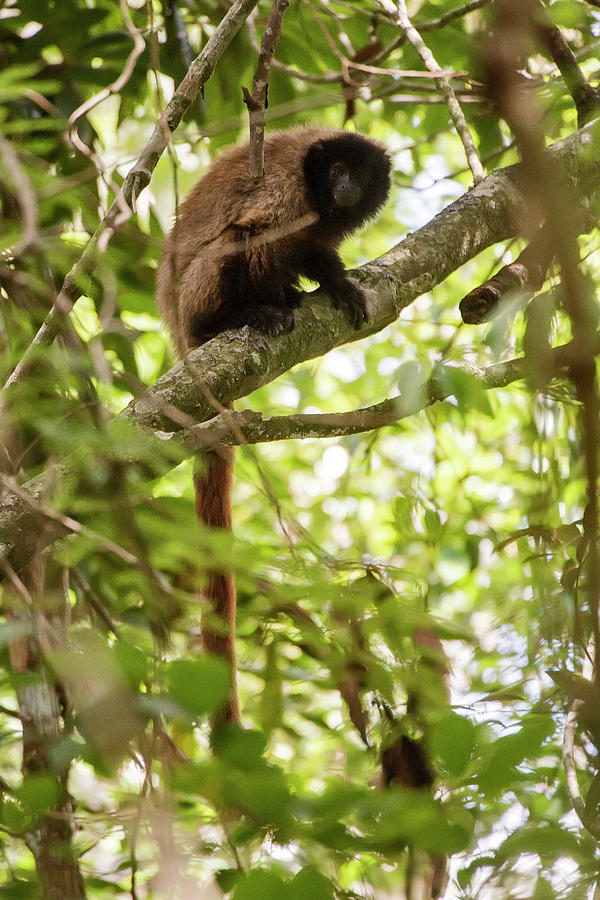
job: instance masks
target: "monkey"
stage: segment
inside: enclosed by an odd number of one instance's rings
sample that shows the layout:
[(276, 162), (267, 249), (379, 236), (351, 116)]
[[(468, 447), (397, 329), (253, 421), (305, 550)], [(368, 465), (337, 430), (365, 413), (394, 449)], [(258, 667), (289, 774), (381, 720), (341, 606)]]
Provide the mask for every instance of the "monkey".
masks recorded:
[[(264, 145), (264, 175), (258, 180), (248, 174), (248, 144), (231, 148), (218, 157), (180, 206), (175, 224), (165, 241), (157, 278), (157, 305), (180, 356), (226, 330), (248, 326), (266, 335), (275, 336), (293, 330), (296, 310), (300, 306), (299, 275), (318, 283), (358, 329), (368, 318), (364, 292), (347, 275), (337, 250), (343, 239), (377, 214), (389, 196), (391, 163), (385, 148), (377, 141), (357, 133), (315, 126), (299, 126), (266, 135)], [(233, 683), (228, 702), (216, 715), (213, 725), (228, 721), (239, 722), (240, 715), (235, 676), (235, 631), (236, 597), (232, 574), (211, 570), (204, 593), (212, 605), (212, 618), (201, 629), (204, 650), (224, 657), (231, 667)], [(194, 475), (197, 517), (206, 526), (231, 529), (232, 448), (207, 452), (204, 470)]]

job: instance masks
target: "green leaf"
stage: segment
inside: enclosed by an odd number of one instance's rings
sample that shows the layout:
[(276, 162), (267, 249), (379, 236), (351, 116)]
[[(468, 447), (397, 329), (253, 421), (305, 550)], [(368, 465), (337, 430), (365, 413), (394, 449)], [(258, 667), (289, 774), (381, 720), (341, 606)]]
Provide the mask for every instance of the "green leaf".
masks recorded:
[(49, 774), (37, 773), (32, 773), (25, 776), (20, 786), (15, 789), (14, 796), (22, 801), (25, 808), (32, 814), (38, 814), (52, 808), (57, 802), (60, 795), (60, 789), (57, 778)]
[(432, 751), (446, 771), (455, 776), (462, 775), (471, 757), (475, 745), (476, 727), (470, 720), (449, 710), (443, 718), (433, 723), (430, 727), (428, 742)]
[(124, 673), (130, 685), (133, 689), (137, 689), (141, 683), (146, 679), (148, 672), (148, 667), (149, 661), (147, 655), (140, 649), (120, 638), (115, 645), (113, 649), (118, 662)]
[(441, 519), (437, 511), (427, 508), (424, 515), (425, 529), (429, 540), (434, 544), (438, 543), (444, 532), (444, 528), (442, 524)]
[(288, 888), (282, 878), (271, 871), (261, 869), (257, 869), (242, 877), (237, 885), (233, 894), (232, 900), (285, 900), (289, 897)]
[(200, 658), (175, 660), (167, 666), (166, 675), (170, 694), (192, 717), (202, 717), (208, 715), (226, 702), (231, 686), (231, 674), (228, 665), (222, 660), (214, 656), (206, 655)]
[(533, 759), (539, 752), (543, 743), (554, 731), (556, 727), (555, 721), (548, 715), (531, 714), (524, 720), (521, 728), (516, 732), (500, 738), (493, 743), (487, 760), (480, 770), (478, 781), (481, 789), (486, 792), (494, 792), (508, 789), (514, 780), (513, 776), (514, 768), (525, 760)]
[(333, 886), (328, 878), (313, 868), (304, 868), (299, 871), (288, 886), (288, 894), (289, 900), (321, 900), (334, 900), (334, 893)]
[(460, 367), (445, 365), (436, 367), (433, 374), (436, 380), (440, 385), (444, 393), (456, 398), (459, 409), (464, 413), (475, 410), (489, 417), (494, 416), (487, 392), (479, 379), (473, 374)]
[(570, 0), (557, 0), (545, 9), (545, 13), (554, 24), (565, 28), (572, 28), (583, 25), (582, 10), (578, 4), (570, 2)]
[(580, 847), (580, 840), (577, 835), (558, 825), (538, 823), (535, 827), (526, 826), (514, 832), (502, 843), (497, 852), (497, 858), (503, 861), (518, 858), (521, 854), (530, 853), (539, 854), (542, 859), (552, 859), (562, 856), (577, 855)]
[(18, 834), (25, 831), (30, 824), (31, 820), (31, 816), (23, 809), (22, 805), (7, 797), (0, 807), (0, 820), (5, 828)]
[(266, 746), (266, 735), (259, 730), (243, 729), (234, 724), (226, 724), (215, 730), (212, 740), (214, 752), (221, 760), (232, 766), (245, 770), (253, 769), (266, 765), (263, 756)]
[(266, 733), (270, 733), (274, 728), (280, 724), (283, 710), (283, 698), (282, 689), (283, 679), (279, 668), (277, 644), (273, 641), (266, 647), (266, 662), (264, 674), (264, 687), (261, 693), (258, 716), (261, 727)]
[(238, 869), (225, 868), (218, 870), (215, 874), (215, 879), (221, 891), (226, 894), (233, 890), (236, 885), (243, 876)]
[(397, 400), (399, 413), (402, 415), (410, 415), (413, 411), (421, 408), (426, 402), (426, 397), (424, 391), (424, 386), (425, 378), (423, 370), (419, 363), (411, 361), (404, 364), (396, 371), (396, 381), (399, 393)]
[(283, 771), (275, 766), (265, 765), (251, 770), (232, 770), (225, 786), (226, 800), (234, 807), (246, 810), (266, 825), (280, 829), (287, 829), (291, 823), (292, 797)]
[(587, 793), (585, 802), (586, 810), (591, 818), (598, 821), (600, 814), (600, 772), (597, 772), (594, 777)]

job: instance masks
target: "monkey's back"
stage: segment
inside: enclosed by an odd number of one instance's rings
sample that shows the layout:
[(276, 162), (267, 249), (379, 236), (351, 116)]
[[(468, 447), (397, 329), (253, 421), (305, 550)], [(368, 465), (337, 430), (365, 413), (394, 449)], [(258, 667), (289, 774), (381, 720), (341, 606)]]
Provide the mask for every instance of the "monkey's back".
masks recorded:
[(183, 254), (188, 248), (193, 250), (215, 239), (226, 228), (242, 220), (257, 221), (267, 218), (269, 224), (288, 224), (310, 211), (306, 194), (303, 167), (304, 158), (310, 146), (317, 141), (345, 133), (336, 130), (310, 126), (300, 126), (287, 130), (277, 131), (265, 136), (264, 151), (264, 177), (256, 182), (249, 174), (248, 143), (228, 149), (215, 160), (206, 174), (192, 189), (181, 205), (178, 220), (182, 227)]
[[(157, 281), (157, 304), (170, 329), (179, 352), (184, 353), (190, 345), (189, 325), (193, 317), (214, 312), (219, 306), (219, 276), (227, 246), (231, 246), (233, 232), (243, 229), (246, 234), (283, 231), (311, 212), (304, 175), (304, 159), (309, 148), (316, 142), (346, 133), (340, 130), (309, 126), (298, 126), (292, 129), (273, 132), (265, 137), (264, 154), (264, 177), (257, 181), (249, 175), (248, 144), (231, 148), (217, 158), (204, 176), (192, 189), (180, 206), (176, 224), (166, 239)], [(293, 236), (278, 240), (279, 252), (286, 242), (295, 240)]]

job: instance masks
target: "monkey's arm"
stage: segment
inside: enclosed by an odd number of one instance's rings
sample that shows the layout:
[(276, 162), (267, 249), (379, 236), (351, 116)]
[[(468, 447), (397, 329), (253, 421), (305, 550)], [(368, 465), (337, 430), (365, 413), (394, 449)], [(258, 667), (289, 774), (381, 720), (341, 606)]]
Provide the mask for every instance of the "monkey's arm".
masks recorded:
[(318, 283), (331, 297), (336, 309), (343, 308), (353, 325), (358, 328), (369, 319), (363, 290), (348, 278), (345, 268), (339, 256), (335, 250), (315, 243), (305, 242), (300, 249), (297, 264), (299, 273)]

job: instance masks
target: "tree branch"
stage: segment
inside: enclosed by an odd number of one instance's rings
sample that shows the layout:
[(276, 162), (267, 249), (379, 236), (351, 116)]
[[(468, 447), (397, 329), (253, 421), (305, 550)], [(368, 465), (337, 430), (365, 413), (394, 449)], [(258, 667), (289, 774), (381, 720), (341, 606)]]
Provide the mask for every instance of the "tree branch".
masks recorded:
[(548, 21), (546, 9), (539, 3), (539, 20), (535, 20), (540, 42), (548, 50), (561, 74), (577, 110), (578, 124), (580, 128), (600, 111), (600, 90), (590, 85), (578, 63), (577, 59), (558, 26), (552, 24)]
[(249, 153), (249, 168), (250, 176), (256, 179), (262, 178), (264, 171), (264, 139), (265, 115), (268, 104), (268, 90), (270, 70), (274, 55), (281, 33), (283, 17), (289, 5), (289, 0), (274, 0), (272, 8), (262, 37), (253, 84), (252, 94), (242, 85), (242, 89), (244, 100), (249, 112), (249, 130), (250, 134)]
[(501, 309), (501, 304), (508, 296), (518, 293), (524, 297), (523, 303), (540, 290), (544, 282), (553, 257), (553, 248), (548, 238), (546, 229), (542, 226), (534, 236), (528, 245), (515, 261), (503, 267), (489, 279), (465, 295), (459, 303), (459, 307), (463, 321), (468, 324), (479, 324), (499, 313)]
[[(451, 375), (456, 372), (466, 373), (485, 390), (505, 387), (530, 375), (531, 363), (527, 357), (519, 357), (484, 368), (443, 366), (429, 379), (416, 387), (409, 398), (400, 395), (367, 407), (341, 413), (309, 414), (297, 414), (278, 416), (265, 416), (253, 410), (224, 410), (217, 416), (205, 422), (195, 424), (185, 430), (182, 443), (192, 452), (206, 452), (218, 445), (234, 446), (294, 439), (339, 437), (371, 431), (397, 422), (448, 398), (455, 393)], [(553, 378), (577, 364), (579, 357), (575, 343), (571, 342), (552, 349), (549, 361)], [(600, 355), (600, 334), (596, 342), (596, 355)]]

